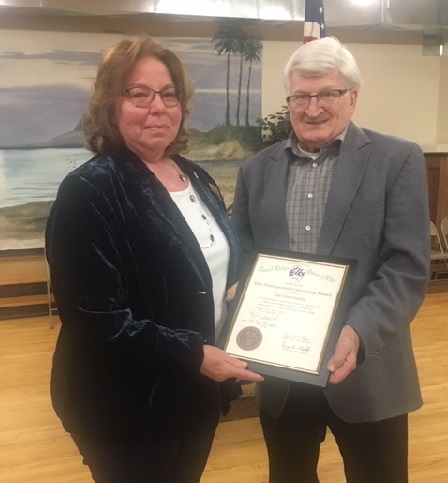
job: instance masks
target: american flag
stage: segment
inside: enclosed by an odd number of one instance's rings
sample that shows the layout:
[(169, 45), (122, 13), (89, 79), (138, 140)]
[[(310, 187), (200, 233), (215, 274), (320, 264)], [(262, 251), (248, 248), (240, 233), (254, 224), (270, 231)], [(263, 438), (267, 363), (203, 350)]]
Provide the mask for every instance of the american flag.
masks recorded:
[(304, 32), (304, 43), (309, 41), (314, 40), (325, 37), (325, 28), (324, 15), (323, 0), (305, 0), (305, 9)]

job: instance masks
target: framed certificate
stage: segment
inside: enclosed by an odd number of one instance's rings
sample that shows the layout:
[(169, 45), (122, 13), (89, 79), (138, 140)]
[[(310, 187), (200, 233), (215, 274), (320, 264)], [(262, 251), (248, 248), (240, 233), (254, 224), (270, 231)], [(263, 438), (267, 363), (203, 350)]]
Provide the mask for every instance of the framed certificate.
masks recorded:
[(357, 261), (293, 252), (265, 251), (257, 255), (245, 283), (239, 287), (237, 303), (231, 322), (224, 349), (235, 357), (246, 360), (250, 369), (261, 374), (322, 386), (326, 386), (329, 376), (329, 372), (326, 367), (329, 359), (333, 354), (337, 339), (344, 323)]

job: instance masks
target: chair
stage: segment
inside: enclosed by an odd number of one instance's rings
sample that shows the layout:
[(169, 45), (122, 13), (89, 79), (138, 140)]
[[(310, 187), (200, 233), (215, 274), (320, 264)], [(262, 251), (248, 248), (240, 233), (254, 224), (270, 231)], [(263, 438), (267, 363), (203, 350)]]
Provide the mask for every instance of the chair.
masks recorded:
[(50, 330), (54, 327), (54, 323), (53, 314), (57, 313), (57, 309), (52, 289), (51, 279), (50, 272), (50, 268), (47, 260), (45, 247), (44, 249), (44, 255), (46, 268), (47, 284), (47, 301), (48, 305), (49, 323)]
[(431, 281), (437, 281), (440, 273), (448, 273), (448, 250), (445, 251), (442, 244), (440, 235), (436, 226), (431, 220), (430, 222), (431, 250)]
[(448, 217), (446, 217), (442, 219), (441, 224), (441, 233), (444, 245), (443, 248), (445, 252), (448, 252)]

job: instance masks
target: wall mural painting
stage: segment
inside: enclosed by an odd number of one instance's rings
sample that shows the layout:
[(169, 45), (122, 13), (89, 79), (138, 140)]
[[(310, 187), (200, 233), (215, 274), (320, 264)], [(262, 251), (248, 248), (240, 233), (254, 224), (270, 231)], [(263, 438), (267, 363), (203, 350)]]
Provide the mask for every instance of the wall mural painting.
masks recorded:
[[(0, 30), (0, 68), (1, 72), (0, 101), (0, 250), (43, 248), (45, 224), (59, 185), (66, 174), (90, 158), (92, 154), (84, 149), (80, 122), (87, 105), (101, 52), (123, 36), (112, 34), (91, 34)], [(231, 203), (237, 166), (259, 147), (261, 104), (261, 41), (257, 35), (240, 24), (224, 23), (218, 25), (215, 38), (159, 38), (161, 42), (181, 57), (194, 83), (193, 109), (187, 124), (191, 133), (191, 138), (186, 156), (200, 163), (217, 179), (227, 203)]]

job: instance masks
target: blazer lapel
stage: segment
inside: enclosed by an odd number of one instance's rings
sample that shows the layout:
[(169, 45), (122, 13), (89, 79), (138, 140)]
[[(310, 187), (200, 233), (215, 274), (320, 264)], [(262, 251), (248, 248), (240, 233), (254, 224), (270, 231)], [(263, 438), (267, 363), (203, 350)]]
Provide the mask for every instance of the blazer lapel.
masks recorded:
[(266, 165), (264, 175), (264, 184), (266, 193), (269, 193), (272, 208), (271, 212), (277, 214), (264, 229), (271, 231), (270, 240), (276, 240), (276, 246), (272, 248), (283, 249), (289, 249), (289, 232), (286, 214), (286, 206), (287, 180), (289, 172), (289, 163), (284, 148), (284, 142), (277, 151), (273, 153), (272, 157)]
[(154, 225), (157, 225), (158, 229), (172, 245), (183, 246), (183, 251), (191, 263), (192, 268), (202, 280), (208, 280), (210, 274), (201, 250), (193, 233), (186, 222), (184, 217), (167, 191), (153, 173), (148, 170), (140, 159), (134, 154), (129, 152), (127, 156), (127, 162), (116, 162), (128, 183), (133, 183), (132, 196), (132, 201), (138, 213), (139, 220), (142, 227), (142, 237), (152, 237), (154, 230)]
[(339, 156), (334, 169), (331, 185), (327, 200), (320, 236), (317, 252), (323, 255), (331, 255), (334, 249), (359, 187), (362, 181), (371, 153), (369, 146), (370, 142), (363, 130), (357, 127), (353, 124), (350, 124), (346, 137), (341, 146)]

